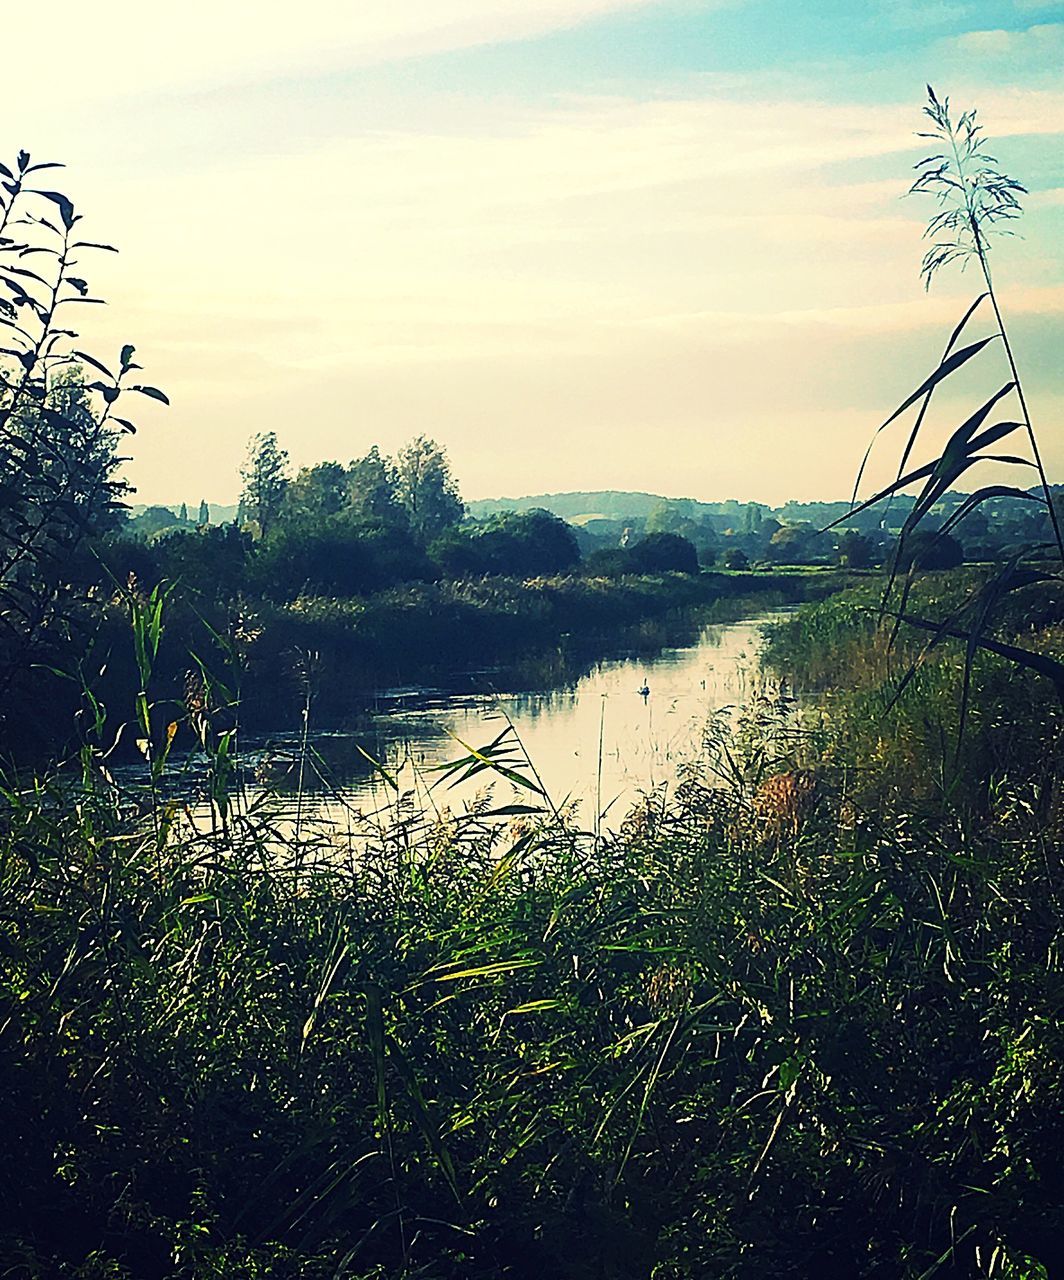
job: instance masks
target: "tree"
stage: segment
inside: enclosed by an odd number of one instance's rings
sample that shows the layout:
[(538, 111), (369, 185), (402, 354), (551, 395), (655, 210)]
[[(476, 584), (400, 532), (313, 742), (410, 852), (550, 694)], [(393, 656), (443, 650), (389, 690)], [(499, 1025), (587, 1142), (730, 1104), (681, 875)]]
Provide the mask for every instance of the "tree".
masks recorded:
[(674, 571), (688, 573), (698, 573), (699, 567), (696, 547), (687, 539), (674, 533), (651, 533), (629, 549), (628, 554), (632, 573), (650, 573)]
[(900, 549), (899, 566), (903, 571), (912, 568), (919, 570), (946, 570), (956, 568), (964, 562), (964, 552), (960, 543), (950, 535), (923, 529), (916, 529), (905, 541)]
[(182, 502), (177, 519), (180, 524), (187, 525), (189, 520), (187, 504)]
[(854, 530), (847, 530), (839, 536), (836, 546), (836, 551), (839, 563), (843, 567), (854, 569), (865, 569), (871, 566), (873, 555), (873, 544), (868, 537)]
[(241, 501), (248, 516), (257, 522), (261, 538), (267, 537), (280, 515), (288, 485), (288, 453), (279, 446), (276, 434), (272, 431), (257, 434), (250, 443), (247, 462), (241, 471), (244, 485)]
[(347, 597), (377, 591), (404, 581), (429, 579), (435, 576), (432, 564), (405, 528), (385, 525), (366, 525), (346, 517), (346, 513), (330, 518), (317, 525), (282, 522), (259, 547), (253, 573), (264, 593), (278, 599), (290, 599), (302, 593)]
[(756, 535), (760, 533), (763, 517), (763, 508), (758, 503), (748, 503), (744, 509), (741, 525), (741, 531), (745, 534)]
[(160, 578), (179, 583), (204, 599), (231, 600), (245, 588), (251, 549), (251, 540), (248, 534), (233, 524), (204, 525), (194, 529), (173, 526), (153, 540), (152, 547)]
[(578, 564), (581, 557), (575, 534), (570, 525), (552, 513), (538, 508), (520, 514), (498, 517), (498, 530), (508, 541), (508, 561), (500, 559), (500, 563), (507, 566), (500, 571), (527, 575), (564, 573)]
[(147, 507), (142, 513), (131, 521), (131, 530), (137, 534), (147, 537), (168, 530), (177, 528), (180, 524), (171, 509), (158, 505), (153, 505)]
[(601, 548), (590, 553), (583, 562), (583, 569), (586, 576), (617, 578), (634, 571), (630, 565), (628, 549), (619, 547), (613, 548)]
[(815, 558), (818, 548), (816, 542), (820, 532), (809, 522), (800, 522), (795, 524), (783, 525), (772, 537), (769, 544), (771, 557), (778, 562), (792, 564), (808, 563)]
[(564, 520), (541, 508), (522, 513), (504, 512), (479, 525), (473, 524), (450, 529), (434, 541), (430, 549), (432, 557), (447, 575), (455, 579), (489, 575), (529, 576), (567, 572), (580, 562), (580, 552), (574, 531)]
[(19, 715), (11, 696), (15, 683), (27, 684), (46, 653), (68, 665), (71, 631), (59, 623), (73, 622), (85, 604), (89, 582), (80, 552), (86, 542), (118, 524), (125, 487), (116, 477), (118, 439), (135, 428), (119, 405), (128, 390), (165, 402), (164, 393), (130, 379), (142, 367), (134, 363), (132, 345), (123, 346), (114, 366), (74, 349), (71, 304), (93, 300), (84, 277), (88, 251), (106, 247), (81, 239), (80, 218), (68, 197), (55, 190), (42, 190), (37, 171), (61, 166), (34, 163), (24, 150), (11, 165), (4, 165), (0, 208), (0, 320), (4, 325), (0, 393), (0, 715), (17, 724)]
[(422, 543), (426, 544), (460, 522), (464, 514), (464, 507), (445, 452), (435, 441), (420, 434), (400, 451), (396, 463), (398, 499), (407, 515), (411, 530)]
[(726, 569), (737, 571), (744, 571), (749, 568), (749, 560), (745, 552), (740, 547), (732, 547), (725, 551), (723, 559), (723, 564)]
[(210, 513), (209, 506), (205, 499), (201, 499), (199, 506), (198, 518), (197, 523), (201, 526), (207, 526), (210, 522)]
[(382, 522), (388, 524), (401, 524), (406, 522), (406, 514), (400, 502), (397, 490), (398, 480), (395, 465), (381, 453), (375, 444), (363, 457), (352, 462), (347, 474), (348, 502), (351, 514), (360, 519)]
[(323, 462), (311, 467), (301, 468), (295, 478), (287, 485), (283, 503), (283, 518), (288, 519), (302, 519), (317, 523), (339, 512), (348, 504), (348, 474), (344, 467), (336, 462)]

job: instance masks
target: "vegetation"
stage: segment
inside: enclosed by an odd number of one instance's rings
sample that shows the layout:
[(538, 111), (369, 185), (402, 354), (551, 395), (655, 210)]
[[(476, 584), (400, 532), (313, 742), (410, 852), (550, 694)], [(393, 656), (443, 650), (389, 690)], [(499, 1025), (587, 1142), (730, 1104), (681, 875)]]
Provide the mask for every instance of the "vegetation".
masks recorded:
[(33, 163), (28, 152), (21, 151), (12, 167), (0, 163), (0, 322), (7, 365), (0, 373), (0, 709), (0, 734), (14, 719), (27, 676), (38, 665), (57, 661), (77, 638), (94, 584), (88, 545), (114, 527), (125, 485), (116, 478), (118, 440), (136, 429), (120, 412), (130, 392), (165, 401), (162, 391), (133, 381), (140, 368), (131, 345), (122, 346), (116, 370), (78, 349), (71, 309), (95, 301), (82, 274), (85, 258), (111, 247), (82, 239), (81, 218), (65, 195), (38, 187), (41, 172), (59, 167), (51, 162)]
[[(9, 591), (47, 602), (49, 626), (13, 634), (7, 664), (64, 632), (56, 619), (124, 619), (105, 674), (85, 660), (77, 759), (8, 777), (0, 789), (0, 1256), (6, 1274), (52, 1280), (236, 1278), (685, 1280), (805, 1277), (884, 1280), (1056, 1280), (1064, 1275), (1062, 854), (1064, 587), (1050, 556), (922, 573), (956, 528), (1007, 498), (1053, 528), (1052, 490), (964, 496), (935, 529), (927, 523), (954, 481), (982, 458), (991, 408), (1019, 388), (1014, 377), (924, 468), (904, 472), (933, 391), (960, 363), (954, 342), (907, 404), (919, 414), (899, 474), (926, 487), (908, 506), (887, 572), (802, 610), (772, 633), (766, 661), (778, 677), (740, 709), (712, 717), (675, 793), (650, 793), (612, 834), (550, 797), (511, 728), (434, 773), (372, 761), (386, 803), (338, 828), (287, 815), (267, 788), (240, 787), (236, 728), (256, 696), (279, 701), (266, 654), (301, 652), (304, 708), (321, 664), (350, 668), (403, 635), (418, 671), (458, 644), (479, 653), (592, 624), (613, 631), (623, 619), (773, 580), (739, 568), (743, 545), (728, 547), (729, 574), (698, 573), (696, 542), (652, 509), (655, 527), (610, 549), (619, 578), (574, 573), (579, 538), (548, 512), (495, 513), (465, 525), (441, 450), (422, 438), (394, 463), (374, 451), (349, 467), (326, 463), (289, 477), (277, 442), (260, 439), (250, 464), (244, 526), (206, 526), (141, 542), (89, 527), (113, 587), (94, 597), (57, 572), (51, 530), (67, 535), (66, 480), (17, 494), (35, 533)], [(932, 94), (933, 121), (977, 177), (959, 180), (968, 220), (934, 222), (985, 261), (984, 227), (1018, 190), (980, 160), (971, 114), (958, 127)], [(1, 425), (14, 450), (35, 431), (107, 418), (80, 418), (81, 384), (43, 385), (27, 427), (18, 414), (16, 372)], [(490, 573), (517, 558), (562, 560), (560, 578), (433, 579), (433, 566)], [(129, 689), (144, 782), (119, 786), (110, 768)], [(198, 811), (165, 797), (178, 743), (189, 745), (204, 792)], [(171, 583), (188, 577), (215, 648), (187, 653), (171, 617), (193, 607)], [(808, 532), (750, 510), (744, 535), (790, 551)], [(168, 584), (115, 571), (134, 554), (156, 575), (162, 557), (187, 558)], [(872, 557), (867, 529), (842, 521), (841, 557)], [(127, 347), (119, 379), (84, 387), (111, 405), (133, 365)], [(447, 805), (455, 779), (486, 784), (461, 812)], [(28, 537), (15, 519), (0, 530), (11, 557)], [(95, 477), (111, 484), (113, 452), (103, 448)], [(519, 788), (519, 804), (492, 798), (500, 781)], [(996, 332), (972, 345), (1007, 344), (995, 298)]]

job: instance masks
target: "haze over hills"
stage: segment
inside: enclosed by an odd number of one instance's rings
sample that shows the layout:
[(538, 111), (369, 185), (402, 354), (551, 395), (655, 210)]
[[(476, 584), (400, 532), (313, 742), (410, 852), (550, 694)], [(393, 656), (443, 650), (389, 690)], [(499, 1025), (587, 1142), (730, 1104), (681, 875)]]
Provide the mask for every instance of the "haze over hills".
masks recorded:
[[(664, 504), (681, 508), (692, 516), (711, 515), (721, 517), (738, 514), (751, 507), (756, 507), (766, 515), (774, 511), (793, 512), (792, 519), (816, 518), (806, 512), (819, 507), (844, 507), (849, 504), (840, 501), (809, 504), (789, 503), (778, 509), (763, 503), (752, 503), (731, 499), (719, 502), (711, 502), (639, 491), (569, 491), (521, 496), (477, 499), (466, 504), (469, 516), (481, 519), (504, 512), (525, 512), (537, 509), (547, 510), (563, 519), (578, 524), (597, 519), (645, 518)], [(238, 508), (235, 504), (209, 504), (210, 523), (224, 523), (235, 520)], [(162, 507), (176, 515), (182, 504), (175, 502), (162, 504), (133, 503), (128, 506), (132, 516), (140, 516), (151, 506)], [(184, 504), (194, 520), (199, 501)]]
[(468, 514), (476, 518), (483, 518), (509, 511), (521, 513), (536, 509), (544, 509), (578, 526), (602, 519), (645, 518), (665, 506), (690, 518), (710, 517), (739, 520), (744, 514), (755, 510), (765, 517), (772, 515), (788, 521), (832, 519), (844, 513), (851, 506), (848, 500), (833, 500), (803, 503), (789, 501), (779, 507), (760, 502), (729, 499), (715, 502), (636, 491), (577, 491), (475, 500), (467, 503)]
[[(477, 499), (466, 503), (468, 516), (483, 519), (505, 512), (522, 513), (538, 509), (545, 510), (577, 526), (593, 526), (596, 521), (643, 520), (666, 506), (673, 512), (694, 520), (709, 518), (720, 528), (733, 523), (737, 526), (755, 512), (762, 518), (775, 518), (784, 523), (811, 522), (815, 524), (828, 523), (843, 516), (850, 507), (849, 499), (802, 502), (791, 500), (777, 507), (758, 502), (747, 502), (732, 498), (716, 502), (638, 491), (601, 490), (597, 491), (571, 491)], [(234, 504), (209, 504), (210, 524), (222, 524), (236, 520), (238, 505)], [(131, 517), (141, 516), (151, 506), (178, 514), (181, 503), (155, 504), (134, 503), (129, 506)], [(903, 512), (911, 506), (914, 497), (901, 495), (891, 504), (894, 512)], [(944, 497), (945, 505), (950, 508), (960, 504), (967, 495), (958, 490)], [(875, 526), (885, 513), (877, 508), (875, 512), (868, 512), (860, 523)], [(198, 502), (186, 504), (191, 522), (196, 520)]]

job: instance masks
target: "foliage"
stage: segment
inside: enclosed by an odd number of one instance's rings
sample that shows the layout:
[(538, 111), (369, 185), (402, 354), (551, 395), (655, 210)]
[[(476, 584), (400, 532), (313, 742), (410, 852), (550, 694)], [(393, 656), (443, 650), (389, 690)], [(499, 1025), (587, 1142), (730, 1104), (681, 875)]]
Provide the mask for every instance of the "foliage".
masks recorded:
[(943, 570), (956, 568), (964, 562), (964, 552), (960, 543), (949, 535), (918, 529), (907, 539), (904, 547), (898, 558), (898, 568), (904, 571), (909, 569), (930, 570)]
[(241, 500), (246, 515), (257, 523), (260, 536), (266, 538), (279, 520), (289, 483), (288, 474), (288, 453), (280, 447), (275, 431), (258, 433), (250, 442), (247, 460), (241, 472), (244, 483)]
[(841, 566), (853, 569), (865, 569), (870, 567), (873, 562), (873, 544), (868, 537), (854, 530), (847, 530), (840, 535), (836, 544), (836, 555)]
[(435, 541), (430, 548), (430, 553), (445, 575), (455, 579), (489, 575), (535, 576), (563, 573), (575, 567), (581, 558), (574, 533), (568, 524), (546, 511), (533, 510), (525, 513), (503, 513), (480, 523), (463, 525), (450, 530)]
[[(774, 581), (828, 591), (839, 575), (576, 577), (419, 584), (344, 600), (284, 592), (255, 606), (197, 587), (215, 649), (188, 652), (177, 585), (119, 580), (97, 608), (126, 628), (85, 686), (77, 762), (3, 779), (0, 800), (0, 1269), (42, 1280), (257, 1278), (679, 1280), (825, 1277), (829, 1280), (1049, 1280), (1064, 1273), (1061, 895), (1064, 877), (1064, 708), (1041, 687), (1064, 653), (1064, 588), (1059, 575), (1016, 559), (1002, 570), (910, 575), (900, 585), (914, 632), (879, 627), (876, 583), (798, 614), (773, 634), (769, 658), (801, 686), (830, 685), (827, 697), (800, 710), (782, 685), (710, 719), (675, 792), (652, 792), (611, 835), (549, 797), (511, 729), (435, 773), (367, 760), (380, 777), (381, 810), (312, 824), (268, 791), (241, 785), (236, 724), (256, 695), (276, 712), (284, 696), (279, 664), (297, 654), (305, 709), (317, 675), (355, 671), (371, 653), (424, 674), (456, 652), (477, 660), (593, 624), (615, 640), (621, 623)], [(324, 467), (263, 521), (255, 547), (239, 528), (186, 529), (145, 544), (107, 536), (103, 555), (157, 557), (173, 580), (200, 579), (228, 557), (235, 581), (263, 566), (293, 582), (343, 571), (372, 540), (421, 553), (432, 504), (408, 507), (411, 527), (364, 520), (343, 468)], [(457, 812), (446, 785), (459, 775), (516, 784), (521, 802), (502, 802), (489, 788)], [(136, 739), (143, 782), (118, 784), (112, 765), (122, 735)], [(101, 685), (123, 661), (136, 689), (126, 723)], [(903, 514), (902, 551), (919, 543), (927, 491)], [(170, 800), (168, 770), (201, 780), (200, 803)], [(736, 536), (752, 546), (778, 532), (755, 510)], [(957, 473), (950, 449), (926, 471), (933, 488)], [(959, 366), (949, 352), (912, 404)], [(931, 646), (913, 637), (926, 618), (940, 618)], [(467, 541), (522, 527), (501, 519)]]
[(400, 501), (397, 469), (395, 463), (381, 454), (378, 447), (374, 444), (366, 455), (352, 463), (348, 473), (349, 500), (353, 513), (363, 520), (393, 525), (407, 524), (407, 515)]
[(464, 513), (464, 507), (445, 452), (435, 441), (420, 434), (400, 451), (395, 464), (398, 502), (405, 512), (412, 530), (424, 545), (459, 523)]
[(369, 594), (403, 582), (433, 578), (433, 567), (405, 528), (379, 523), (362, 522), (343, 513), (323, 520), (301, 522), (286, 520), (265, 539), (257, 552), (249, 580), (262, 594), (275, 599), (292, 599), (302, 594), (318, 594), (344, 597)]
[[(1013, 594), (1059, 585), (1064, 564), (1064, 544), (1011, 342), (1006, 328), (990, 268), (991, 232), (1019, 215), (1022, 184), (999, 173), (972, 110), (953, 120), (948, 99), (940, 101), (929, 85), (926, 112), (934, 131), (922, 134), (942, 149), (921, 160), (911, 192), (935, 196), (941, 210), (930, 219), (926, 233), (932, 242), (922, 269), (928, 284), (940, 268), (951, 261), (978, 262), (985, 287), (951, 333), (939, 364), (878, 428), (858, 472), (852, 515), (867, 510), (922, 481), (921, 491), (905, 517), (897, 539), (880, 608), (880, 617), (893, 619), (893, 635), (903, 623), (927, 634), (926, 653), (950, 641), (962, 641), (965, 653), (958, 737), (964, 730), (974, 659), (979, 650), (991, 651), (1047, 678), (1064, 701), (1064, 664), (1017, 643), (1006, 645), (996, 630), (1000, 614)], [(914, 570), (934, 562), (956, 561), (963, 551), (949, 535), (980, 507), (1004, 498), (1035, 505), (1052, 529), (1057, 564), (1052, 571), (1042, 563), (1024, 563), (1026, 547), (1008, 560), (994, 578), (984, 583), (948, 615), (928, 617), (913, 613), (909, 606)], [(907, 469), (936, 390), (957, 371), (996, 348), (1003, 351), (1009, 377), (995, 393), (956, 427), (938, 456), (918, 467)], [(900, 456), (897, 479), (858, 506), (857, 491), (875, 439), (914, 406), (917, 413)], [(988, 462), (1016, 470), (1034, 469), (1040, 482), (1040, 491), (989, 483), (966, 495), (941, 524), (928, 534), (928, 519), (961, 477)], [(960, 347), (959, 341), (985, 301), (991, 308), (995, 324), (990, 334)], [(1018, 432), (1025, 435), (1030, 457), (988, 452)], [(1019, 416), (995, 421), (1000, 405), (1011, 403)], [(916, 668), (910, 666), (902, 685), (913, 678)]]
[[(0, 855), (3, 968), (0, 1242), (6, 1264), (39, 1275), (169, 1276), (533, 1277), (696, 1278), (1011, 1276), (1053, 1275), (1061, 1263), (1060, 1094), (1060, 836), (1024, 798), (1036, 776), (1057, 778), (1061, 760), (1007, 749), (991, 809), (977, 823), (940, 797), (917, 814), (895, 792), (866, 809), (867, 789), (832, 733), (800, 731), (786, 703), (766, 695), (739, 720), (715, 720), (676, 797), (649, 796), (616, 836), (594, 837), (555, 816), (510, 743), (465, 754), (489, 778), (497, 767), (528, 778), (523, 806), (499, 810), (487, 794), (467, 811), (420, 817), (401, 796), (414, 777), (381, 778), (393, 814), (285, 837), (271, 802), (212, 791), (212, 819), (197, 827), (115, 790), (89, 754), (75, 810), (57, 776), (6, 791)], [(215, 699), (200, 685), (176, 719), (195, 734), (215, 771)], [(802, 761), (816, 761), (813, 784), (795, 789)]]
[(125, 488), (115, 477), (117, 440), (135, 428), (117, 409), (131, 391), (165, 402), (162, 391), (132, 381), (141, 366), (135, 363), (133, 346), (122, 347), (116, 371), (78, 347), (72, 309), (96, 302), (82, 273), (87, 254), (111, 248), (81, 238), (81, 217), (65, 194), (39, 186), (42, 172), (61, 166), (36, 162), (23, 150), (12, 167), (0, 163), (0, 321), (4, 345), (0, 346), (0, 696), (5, 712), (19, 714), (18, 687), (33, 664), (53, 661), (81, 617), (89, 586), (83, 552), (87, 540), (114, 528)]
[[(252, 554), (252, 541), (249, 535), (234, 524), (212, 526), (205, 522), (193, 529), (174, 528), (161, 533), (153, 543), (152, 571), (148, 574), (143, 567), (138, 575), (143, 581), (150, 577), (176, 585), (193, 598), (221, 601), (235, 599), (246, 586)], [(104, 554), (106, 560), (114, 558), (113, 544)]]
[(826, 552), (825, 539), (818, 536), (818, 532), (813, 525), (807, 522), (783, 525), (771, 535), (769, 546), (769, 553), (772, 559), (780, 563), (811, 563)]
[(130, 521), (130, 532), (140, 536), (148, 537), (168, 530), (177, 529), (180, 525), (180, 521), (170, 508), (154, 504), (146, 507), (146, 509)]
[(694, 546), (688, 539), (673, 533), (660, 532), (649, 534), (628, 549), (629, 571), (635, 573), (678, 572), (696, 574), (699, 570), (698, 555)]
[(348, 473), (340, 464), (333, 462), (324, 462), (309, 468), (301, 468), (294, 480), (289, 483), (283, 494), (283, 508), (285, 517), (290, 520), (321, 521), (340, 512), (348, 503)]

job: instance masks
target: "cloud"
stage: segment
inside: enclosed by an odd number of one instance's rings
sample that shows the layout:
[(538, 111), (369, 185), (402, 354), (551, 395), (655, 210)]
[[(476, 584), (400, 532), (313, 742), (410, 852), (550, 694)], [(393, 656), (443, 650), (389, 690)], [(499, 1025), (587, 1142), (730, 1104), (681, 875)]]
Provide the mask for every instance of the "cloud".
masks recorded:
[(888, 0), (882, 7), (883, 16), (890, 25), (903, 30), (926, 30), (949, 25), (955, 25), (969, 18), (976, 8), (975, 4), (942, 0)]
[[(886, 374), (900, 345), (922, 369), (933, 325), (949, 326), (969, 279), (927, 300), (916, 277), (925, 208), (902, 200), (919, 126), (917, 105), (787, 95), (775, 80), (739, 97), (691, 80), (659, 96), (571, 97), (502, 111), (456, 94), (442, 118), (409, 127), (374, 127), (336, 89), (336, 127), (303, 134), (280, 110), (248, 126), (251, 146), (234, 145), (230, 96), (157, 98), (149, 111), (122, 108), (118, 133), (99, 141), (98, 117), (60, 112), (54, 138), (83, 120), (85, 148), (106, 147), (107, 161), (71, 174), (94, 234), (119, 243), (123, 255), (91, 272), (113, 304), (109, 315), (92, 316), (101, 355), (132, 338), (153, 382), (173, 396), (168, 414), (146, 405), (133, 476), (154, 499), (204, 489), (210, 501), (231, 500), (245, 440), (257, 428), (276, 428), (299, 462), (352, 457), (376, 440), (389, 450), (418, 430), (430, 430), (449, 446), (470, 492), (559, 485), (562, 458), (574, 484), (629, 486), (647, 437), (670, 440), (669, 450), (649, 449), (647, 488), (691, 488), (691, 462), (714, 454), (720, 475), (698, 490), (710, 497), (718, 482), (739, 495), (773, 484), (827, 493), (848, 468), (846, 423), (872, 421), (906, 378)], [(156, 10), (111, 54), (98, 50), (66, 87), (76, 97), (89, 79), (108, 91), (185, 88), (512, 38), (650, 0), (435, 0), (387, 8), (309, 0), (298, 23), (268, 4), (254, 25), (220, 5), (191, 0), (180, 23)], [(997, 89), (980, 96), (981, 112), (995, 136), (1064, 132), (1064, 92)], [(1008, 300), (1013, 311), (1057, 316), (1060, 293), (1037, 254), (1045, 245), (1009, 243)], [(782, 446), (774, 438), (817, 422), (847, 460), (836, 471), (800, 479), (807, 448), (790, 435)], [(128, 8), (107, 7), (105, 35)]]
[(1064, 23), (1037, 24), (1022, 30), (989, 29), (973, 30), (952, 38), (948, 43), (963, 53), (996, 59), (1005, 58), (1016, 61), (1030, 61), (1041, 62), (1048, 58), (1058, 59), (1064, 50)]
[(142, 0), (54, 0), (50, 6), (23, 8), (10, 25), (20, 54), (6, 60), (4, 80), (7, 101), (85, 102), (100, 98), (161, 91), (237, 85), (275, 76), (328, 72), (478, 45), (523, 39), (611, 15), (664, 6), (665, 0), (446, 0), (304, 0), (296, 7), (278, 0), (264, 0), (254, 6), (210, 0), (185, 0), (179, 5), (145, 5)]

